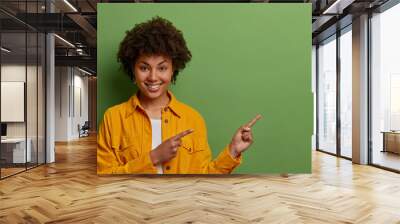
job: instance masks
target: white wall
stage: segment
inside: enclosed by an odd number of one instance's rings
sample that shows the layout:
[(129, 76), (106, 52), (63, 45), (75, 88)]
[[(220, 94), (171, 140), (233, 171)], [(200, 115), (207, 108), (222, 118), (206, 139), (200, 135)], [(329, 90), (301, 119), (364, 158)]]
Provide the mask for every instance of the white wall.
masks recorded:
[[(36, 75), (36, 66), (29, 66), (25, 67), (25, 65), (13, 64), (5, 64), (1, 66), (1, 81), (11, 81), (26, 82), (25, 78), (26, 74), (26, 68), (28, 76), (29, 86), (36, 86), (36, 80), (34, 80), (29, 76), (32, 74)], [(36, 112), (36, 87), (34, 88), (27, 88), (27, 98), (28, 96), (27, 103), (31, 108), (27, 110), (28, 122), (30, 122), (28, 125), (28, 137), (30, 137), (29, 134), (33, 132), (31, 129), (36, 131), (36, 121), (37, 117), (36, 113), (32, 113), (32, 106)], [(7, 122), (7, 137), (25, 137), (25, 122)], [(6, 110), (8, 108), (1, 108), (2, 110)], [(31, 123), (34, 121), (34, 124)], [(34, 104), (30, 103), (34, 102)]]
[(69, 98), (68, 94), (68, 90), (70, 79), (67, 67), (56, 67), (55, 70), (55, 141), (68, 141), (68, 116), (69, 118), (68, 110), (69, 106), (68, 102)]
[[(24, 116), (24, 112), (25, 104), (24, 106), (25, 98), (25, 82), (7, 82), (1, 81), (1, 122), (24, 122), (25, 120)], [(36, 109), (36, 104), (35, 107)]]
[(84, 76), (84, 74), (75, 68), (69, 67), (56, 67), (56, 82), (55, 105), (55, 120), (56, 126), (55, 141), (67, 141), (79, 138), (78, 128), (78, 124), (83, 125), (88, 119), (88, 77)]
[(88, 121), (88, 77), (86, 76), (82, 77), (83, 73), (79, 72), (81, 71), (75, 69), (74, 72), (74, 84), (73, 82), (74, 88), (73, 96), (74, 102), (74, 108), (73, 108), (75, 113), (73, 113), (72, 126), (71, 132), (70, 134), (76, 138), (77, 138), (79, 134), (78, 131), (78, 124), (83, 125), (85, 121)]
[[(1, 68), (1, 77), (2, 81), (21, 81), (25, 82), (25, 64), (23, 65), (13, 64), (15, 65), (8, 64), (10, 65), (2, 65)], [(33, 68), (28, 66), (28, 70)]]

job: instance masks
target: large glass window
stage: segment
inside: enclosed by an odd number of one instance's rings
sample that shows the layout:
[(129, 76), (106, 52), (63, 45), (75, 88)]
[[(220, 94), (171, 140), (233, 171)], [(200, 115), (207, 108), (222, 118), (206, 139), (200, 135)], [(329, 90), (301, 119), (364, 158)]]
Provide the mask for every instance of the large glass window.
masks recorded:
[(320, 44), (318, 48), (318, 121), (318, 149), (332, 153), (336, 153), (336, 74), (336, 37), (335, 35)]
[(25, 104), (26, 82), (27, 67), (26, 66), (27, 55), (26, 48), (26, 33), (23, 25), (20, 25), (21, 30), (8, 32), (2, 29), (1, 38), (1, 88), (1, 107), (0, 105), (1, 115), (2, 132), (1, 143), (1, 173), (2, 177), (8, 176), (22, 171), (26, 169), (26, 161), (30, 162), (30, 144), (26, 142), (26, 129)]
[[(0, 179), (34, 167), (45, 162), (45, 71), (44, 67), (45, 63), (45, 35), (35, 28), (10, 14), (0, 12), (0, 39), (1, 55), (0, 59), (1, 103), (0, 107), (1, 115), (0, 173)], [(9, 1), (0, 3), (0, 7), (4, 7), (16, 10), (18, 16), (24, 15), (24, 13), (38, 13), (43, 11), (44, 1)]]
[(342, 30), (340, 38), (340, 140), (341, 145), (340, 150), (341, 156), (352, 158), (352, 38), (351, 25)]
[(400, 19), (400, 3), (384, 12), (373, 16), (371, 20), (372, 43), (371, 56), (372, 61), (371, 84), (371, 119), (372, 155), (372, 163), (378, 165), (393, 169), (400, 170), (400, 65), (399, 61), (400, 55), (400, 33), (398, 26)]

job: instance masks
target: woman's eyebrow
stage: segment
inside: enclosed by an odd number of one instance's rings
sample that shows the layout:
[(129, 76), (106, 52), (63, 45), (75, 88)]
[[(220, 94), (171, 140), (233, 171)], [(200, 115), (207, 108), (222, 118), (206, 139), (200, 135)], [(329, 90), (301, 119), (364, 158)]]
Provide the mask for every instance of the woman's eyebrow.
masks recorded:
[[(139, 63), (142, 63), (149, 66), (151, 65), (144, 61), (139, 61)], [(160, 65), (168, 60), (164, 60), (164, 61), (158, 63), (158, 65)]]
[(165, 60), (159, 63), (157, 64), (159, 65), (167, 61)]
[(139, 63), (146, 64), (144, 65), (151, 66), (149, 64), (144, 61), (139, 61)]

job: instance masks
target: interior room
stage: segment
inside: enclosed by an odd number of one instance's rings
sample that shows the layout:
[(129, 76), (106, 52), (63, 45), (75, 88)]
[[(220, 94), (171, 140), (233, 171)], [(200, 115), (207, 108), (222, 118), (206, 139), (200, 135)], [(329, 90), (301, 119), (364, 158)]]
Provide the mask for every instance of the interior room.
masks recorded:
[[(400, 0), (233, 0), (229, 1), (203, 0), (1, 0), (0, 5), (0, 115), (1, 133), (0, 156), (0, 223), (217, 223), (400, 223), (400, 69), (400, 29)], [(106, 81), (98, 55), (111, 53), (99, 47), (100, 37), (99, 8), (106, 5), (129, 4), (147, 4), (151, 6), (180, 4), (251, 5), (308, 5), (311, 9), (309, 32), (310, 88), (308, 94), (312, 95), (312, 125), (312, 135), (303, 141), (311, 144), (309, 151), (310, 172), (237, 173), (217, 175), (185, 174), (154, 174), (98, 175), (98, 132), (104, 126), (102, 103), (110, 100), (107, 96), (112, 94), (101, 89), (100, 81)], [(114, 154), (127, 154), (136, 145), (121, 137), (121, 144), (110, 144)], [(269, 136), (272, 140), (288, 141), (289, 137), (278, 136), (272, 130)], [(286, 160), (272, 159), (275, 165), (286, 164)], [(284, 14), (276, 23), (292, 15)], [(120, 63), (114, 58), (104, 63)], [(190, 148), (185, 153), (190, 154), (196, 151)], [(284, 66), (294, 66), (294, 62), (288, 62)], [(296, 148), (284, 149), (296, 153)], [(202, 49), (194, 48), (194, 55)], [(290, 91), (282, 88), (282, 95)], [(289, 111), (294, 117), (298, 111)], [(172, 124), (171, 120), (167, 120), (164, 125)], [(296, 43), (286, 43), (294, 48)], [(186, 14), (179, 11), (176, 16)], [(193, 84), (201, 87), (205, 83)], [(107, 138), (114, 133), (107, 132)], [(114, 25), (103, 21), (108, 26)]]

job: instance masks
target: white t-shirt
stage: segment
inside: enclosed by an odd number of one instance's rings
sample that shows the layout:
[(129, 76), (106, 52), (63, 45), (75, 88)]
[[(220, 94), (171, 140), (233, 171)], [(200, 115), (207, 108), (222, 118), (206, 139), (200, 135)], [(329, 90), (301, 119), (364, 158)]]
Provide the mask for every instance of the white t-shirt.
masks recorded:
[[(150, 119), (152, 128), (152, 150), (154, 149), (162, 143), (162, 139), (161, 124), (161, 119)], [(159, 174), (163, 174), (163, 169), (161, 164), (160, 164), (156, 166), (157, 168), (157, 173)]]

